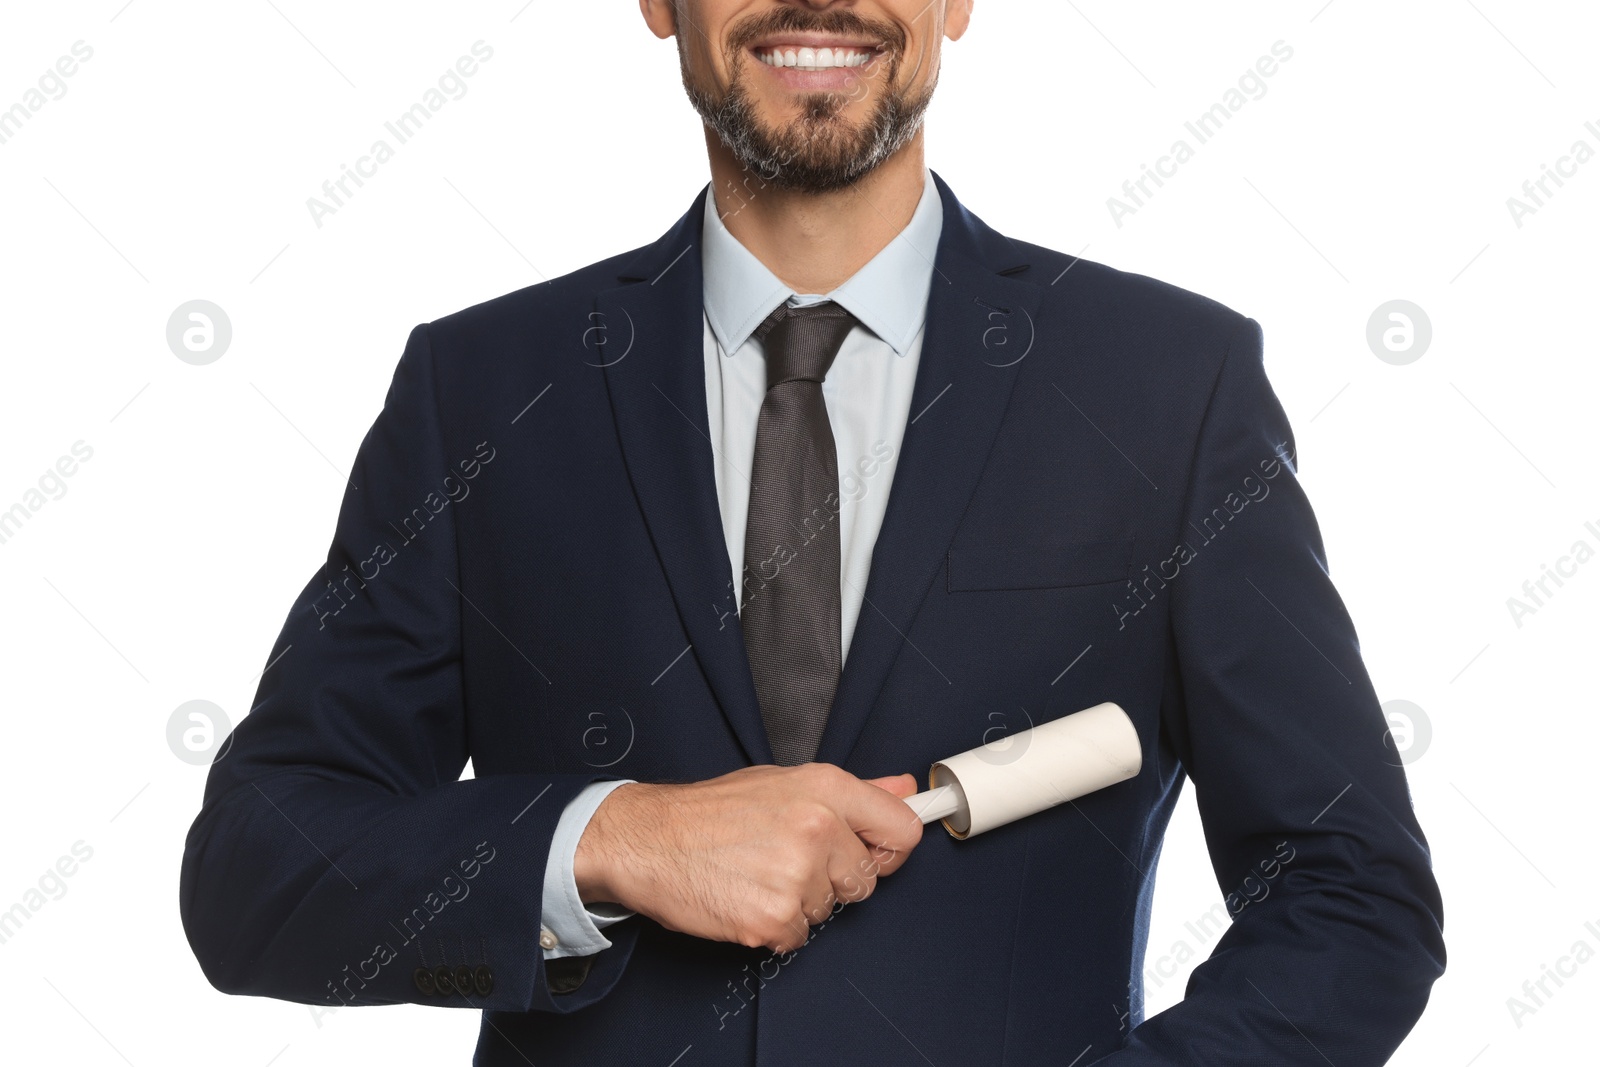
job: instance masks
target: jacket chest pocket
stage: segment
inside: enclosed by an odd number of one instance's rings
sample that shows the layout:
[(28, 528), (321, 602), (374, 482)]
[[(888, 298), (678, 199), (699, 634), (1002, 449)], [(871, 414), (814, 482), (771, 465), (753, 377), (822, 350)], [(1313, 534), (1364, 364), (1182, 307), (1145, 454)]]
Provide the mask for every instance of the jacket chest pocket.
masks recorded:
[(977, 545), (952, 549), (947, 556), (947, 592), (984, 590), (1035, 589), (1094, 585), (1128, 580), (1131, 570), (1134, 542), (1132, 538), (1085, 542), (1024, 541), (990, 545)]

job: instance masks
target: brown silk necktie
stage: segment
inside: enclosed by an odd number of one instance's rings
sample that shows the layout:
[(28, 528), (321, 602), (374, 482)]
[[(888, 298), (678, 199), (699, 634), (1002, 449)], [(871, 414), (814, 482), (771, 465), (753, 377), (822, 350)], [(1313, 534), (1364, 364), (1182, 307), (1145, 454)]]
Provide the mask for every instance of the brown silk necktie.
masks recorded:
[(740, 620), (761, 711), (776, 764), (788, 767), (811, 761), (816, 753), (841, 673), (840, 541), (837, 457), (821, 384), (856, 319), (832, 301), (798, 308), (781, 305), (754, 331), (765, 352), (768, 388), (759, 413), (746, 534)]

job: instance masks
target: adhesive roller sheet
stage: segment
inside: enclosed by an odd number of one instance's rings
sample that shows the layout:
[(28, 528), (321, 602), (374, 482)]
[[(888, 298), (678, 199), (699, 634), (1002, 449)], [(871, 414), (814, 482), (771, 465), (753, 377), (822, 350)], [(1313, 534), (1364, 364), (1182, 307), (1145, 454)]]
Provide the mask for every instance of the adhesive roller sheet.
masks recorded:
[(1107, 702), (1044, 723), (933, 764), (929, 773), (929, 789), (905, 800), (924, 824), (939, 819), (953, 837), (964, 839), (1136, 776), (1142, 765), (1141, 747), (1134, 724), (1119, 705)]

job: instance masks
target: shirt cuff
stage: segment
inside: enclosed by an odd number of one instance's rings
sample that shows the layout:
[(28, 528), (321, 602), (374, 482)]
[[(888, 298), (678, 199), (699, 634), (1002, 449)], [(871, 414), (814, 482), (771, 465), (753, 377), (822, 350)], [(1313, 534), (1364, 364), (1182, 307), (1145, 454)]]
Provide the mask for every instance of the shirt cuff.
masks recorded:
[(540, 942), (545, 959), (594, 954), (610, 947), (613, 943), (601, 934), (600, 929), (637, 913), (618, 904), (598, 902), (588, 905), (581, 901), (575, 879), (574, 864), (577, 845), (596, 809), (612, 789), (636, 780), (618, 779), (591, 783), (578, 793), (559, 817), (548, 856), (543, 885)]

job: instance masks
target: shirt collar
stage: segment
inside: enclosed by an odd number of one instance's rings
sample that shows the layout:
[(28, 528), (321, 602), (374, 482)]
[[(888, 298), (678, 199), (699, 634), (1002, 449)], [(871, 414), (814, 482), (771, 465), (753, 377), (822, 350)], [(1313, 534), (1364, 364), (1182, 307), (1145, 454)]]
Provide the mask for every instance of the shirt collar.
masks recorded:
[(797, 305), (826, 299), (835, 301), (903, 357), (923, 325), (932, 279), (933, 263), (943, 223), (942, 203), (930, 171), (924, 167), (924, 190), (911, 220), (899, 234), (844, 283), (823, 297), (799, 298), (731, 233), (718, 215), (711, 185), (707, 185), (702, 237), (703, 300), (707, 317), (725, 355), (734, 354), (773, 310), (792, 297)]

